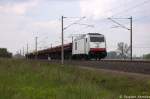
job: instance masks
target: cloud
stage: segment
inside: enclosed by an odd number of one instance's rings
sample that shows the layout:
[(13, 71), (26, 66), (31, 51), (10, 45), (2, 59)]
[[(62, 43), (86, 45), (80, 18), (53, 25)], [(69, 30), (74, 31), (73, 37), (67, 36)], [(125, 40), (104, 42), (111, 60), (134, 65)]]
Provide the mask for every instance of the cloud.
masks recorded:
[(0, 3), (1, 4), (0, 7), (0, 12), (6, 13), (10, 13), (18, 15), (24, 15), (28, 10), (37, 5), (38, 5), (39, 1), (40, 0), (23, 0), (22, 2), (18, 0), (14, 0), (16, 1), (11, 2), (13, 1), (6, 2), (2, 1)]
[(41, 28), (45, 29), (46, 28), (52, 28), (57, 29), (59, 27), (59, 23), (61, 23), (55, 20), (50, 20), (52, 21), (39, 21), (32, 24), (33, 27)]
[(0, 32), (0, 47), (4, 47), (8, 48), (8, 50), (15, 53), (15, 51), (21, 48), (27, 44), (25, 43), (29, 43), (30, 47), (30, 49), (34, 49), (34, 37), (37, 36), (38, 36), (40, 40), (42, 38), (48, 36), (49, 43), (50, 42), (54, 41), (59, 38), (58, 37), (60, 34), (61, 28), (60, 30), (61, 25), (59, 20), (51, 20), (47, 21), (43, 20), (33, 20), (33, 18), (24, 16), (11, 16), (11, 18), (8, 14), (8, 16), (4, 15), (0, 15)]
[(82, 16), (90, 16), (88, 17), (97, 18), (95, 19), (100, 18), (101, 18), (112, 15), (112, 13), (110, 12), (105, 12), (108, 10), (112, 8), (114, 3), (114, 1), (117, 1), (115, 0), (110, 0), (112, 1), (108, 0), (91, 0), (83, 1), (81, 0), (80, 3), (80, 7)]
[[(147, 1), (145, 4), (145, 1), (138, 0), (134, 1), (136, 0), (88, 0), (84, 1), (86, 0), (81, 0), (80, 3), (81, 15), (83, 16), (87, 16), (95, 19), (106, 18), (111, 16), (115, 16), (116, 18), (116, 16), (120, 17), (131, 16), (131, 15), (136, 16), (141, 16), (145, 15), (149, 16), (150, 14), (148, 11), (149, 7), (150, 9), (149, 4), (150, 2)], [(147, 13), (144, 13), (144, 12), (146, 9)]]
[[(56, 19), (58, 19), (58, 18), (53, 16), (61, 14), (53, 9), (59, 10), (60, 8), (60, 12), (63, 11), (62, 8), (63, 6), (63, 9), (66, 9), (66, 6), (60, 4), (62, 4), (63, 3), (59, 3), (57, 6), (61, 7), (59, 8), (55, 7), (55, 5), (51, 6), (48, 6), (54, 4), (50, 2), (48, 3), (47, 4), (46, 0), (25, 0), (21, 2), (21, 0), (20, 1), (18, 0), (10, 1), (12, 0), (7, 0), (4, 2), (0, 1), (0, 28), (0, 35), (1, 33), (0, 40), (0, 47), (4, 47), (8, 48), (11, 52), (14, 52), (19, 49), (26, 45), (27, 41), (29, 44), (29, 45), (33, 45), (29, 48), (32, 49), (34, 46), (34, 37), (38, 35), (39, 39), (44, 38), (42, 37), (48, 36), (49, 38), (49, 42), (53, 42), (56, 41), (61, 34), (61, 21)], [(51, 13), (51, 11), (53, 11), (55, 12), (53, 14), (49, 14), (52, 16), (47, 16), (47, 13), (46, 16), (44, 11), (45, 11), (49, 13), (49, 8)], [(30, 15), (28, 14), (36, 13), (39, 12), (38, 17), (34, 15)], [(5, 2), (8, 1), (10, 2)], [(47, 17), (49, 18), (44, 18)]]

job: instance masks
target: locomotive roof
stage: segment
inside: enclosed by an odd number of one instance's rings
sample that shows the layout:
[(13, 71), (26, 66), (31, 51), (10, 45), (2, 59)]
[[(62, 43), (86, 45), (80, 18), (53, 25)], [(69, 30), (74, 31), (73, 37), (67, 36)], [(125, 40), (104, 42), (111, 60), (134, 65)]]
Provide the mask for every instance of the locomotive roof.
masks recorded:
[(97, 35), (101, 36), (99, 35), (103, 36), (103, 34), (97, 33), (86, 33), (88, 34), (84, 34), (79, 36), (74, 39), (77, 40), (85, 38), (86, 35)]
[(88, 33), (88, 35), (101, 35), (103, 34), (97, 33)]

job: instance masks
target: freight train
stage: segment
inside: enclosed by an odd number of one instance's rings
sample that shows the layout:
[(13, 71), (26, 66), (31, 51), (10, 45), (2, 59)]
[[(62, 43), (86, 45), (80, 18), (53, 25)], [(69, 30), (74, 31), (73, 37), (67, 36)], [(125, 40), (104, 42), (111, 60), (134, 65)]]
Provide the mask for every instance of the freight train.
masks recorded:
[[(85, 34), (77, 37), (71, 42), (73, 43), (64, 44), (64, 59), (101, 59), (106, 57), (107, 56), (106, 45), (106, 40), (104, 36), (104, 35), (97, 33), (87, 33), (89, 34)], [(37, 59), (61, 59), (61, 46), (57, 46), (55, 47), (49, 48), (42, 50), (40, 50), (35, 53), (35, 52), (27, 54), (26, 53), (26, 58), (31, 59), (35, 59), (33, 58), (37, 57)]]

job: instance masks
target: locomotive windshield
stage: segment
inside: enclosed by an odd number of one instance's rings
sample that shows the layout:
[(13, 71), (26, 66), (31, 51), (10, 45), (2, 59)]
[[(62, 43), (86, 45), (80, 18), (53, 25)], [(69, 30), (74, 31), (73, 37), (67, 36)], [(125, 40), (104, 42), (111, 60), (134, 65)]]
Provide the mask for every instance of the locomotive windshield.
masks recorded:
[(90, 37), (90, 41), (93, 42), (104, 42), (104, 37)]

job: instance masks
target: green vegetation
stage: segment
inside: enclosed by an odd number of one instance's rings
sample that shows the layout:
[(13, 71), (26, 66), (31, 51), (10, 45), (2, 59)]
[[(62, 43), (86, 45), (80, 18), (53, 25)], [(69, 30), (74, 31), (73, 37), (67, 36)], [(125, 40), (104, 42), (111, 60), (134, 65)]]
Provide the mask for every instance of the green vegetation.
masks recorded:
[(146, 59), (150, 59), (150, 54), (147, 54), (143, 55), (143, 58)]
[(1, 59), (0, 60), (0, 99), (119, 99), (120, 94), (121, 95), (150, 95), (150, 80), (143, 80), (133, 79), (129, 77), (125, 76), (107, 75), (104, 73), (100, 73), (96, 71), (90, 70), (81, 69), (69, 66), (62, 66), (54, 64), (50, 64), (47, 62), (27, 61), (23, 60)]
[(9, 53), (6, 48), (0, 48), (0, 57), (7, 58), (11, 58), (12, 57), (12, 53)]

